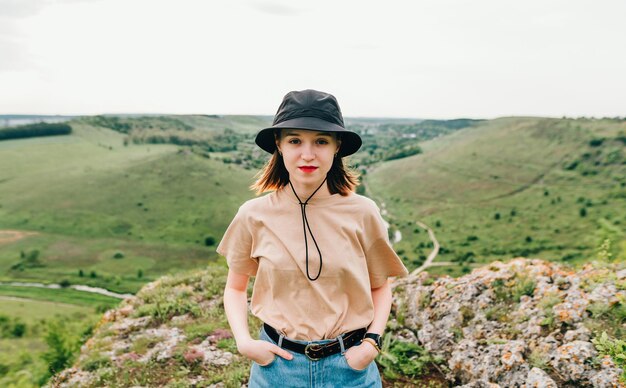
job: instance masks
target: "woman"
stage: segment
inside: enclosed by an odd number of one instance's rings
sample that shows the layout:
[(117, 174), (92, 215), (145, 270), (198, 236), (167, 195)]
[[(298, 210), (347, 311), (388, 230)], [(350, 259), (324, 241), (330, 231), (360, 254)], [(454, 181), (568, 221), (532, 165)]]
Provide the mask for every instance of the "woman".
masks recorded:
[[(253, 187), (258, 193), (273, 191), (269, 194), (248, 201), (240, 207), (216, 251), (226, 257), (229, 269), (224, 295), (224, 306), (239, 352), (253, 361), (248, 387), (381, 387), (381, 380), (374, 360), (380, 350), (380, 338), (385, 328), (391, 305), (391, 291), (387, 278), (409, 273), (390, 245), (386, 228), (375, 202), (353, 192), (357, 182), (357, 176), (344, 166), (341, 158), (356, 152), (361, 145), (360, 135), (345, 129), (340, 108), (334, 96), (314, 90), (288, 92), (277, 112), (272, 126), (257, 133), (256, 144), (272, 155)], [(251, 337), (247, 322), (247, 283), (251, 276), (255, 278), (250, 311), (264, 322), (258, 341)]]

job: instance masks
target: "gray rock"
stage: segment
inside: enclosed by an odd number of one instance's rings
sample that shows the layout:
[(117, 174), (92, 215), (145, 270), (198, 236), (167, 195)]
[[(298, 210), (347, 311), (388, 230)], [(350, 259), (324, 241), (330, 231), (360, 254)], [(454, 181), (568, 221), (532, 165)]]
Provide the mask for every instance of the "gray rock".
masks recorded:
[(548, 374), (544, 371), (536, 367), (533, 367), (528, 374), (526, 381), (526, 388), (556, 388), (558, 387), (554, 380), (550, 378)]
[[(557, 386), (543, 370), (529, 366), (528, 358), (533, 351), (542, 356), (558, 377), (577, 386), (617, 386), (621, 370), (611, 363), (601, 368), (594, 361), (598, 354), (591, 342), (592, 333), (585, 325), (589, 303), (596, 299), (606, 301), (618, 300), (623, 290), (617, 290), (606, 269), (587, 266), (577, 273), (556, 264), (539, 260), (516, 259), (506, 263), (494, 262), (487, 266), (475, 269), (472, 273), (457, 279), (447, 277), (439, 278), (429, 285), (424, 285), (423, 281), (403, 283), (403, 291), (394, 295), (397, 305), (406, 306), (405, 328), (397, 327), (397, 334), (406, 329), (417, 334), (417, 343), (434, 354), (447, 360), (447, 380), (459, 382), (464, 387), (496, 385), (504, 387)], [(532, 279), (536, 284), (532, 295), (521, 295), (519, 303), (498, 301), (492, 283), (497, 280), (506, 287), (516, 287), (519, 278)], [(591, 283), (596, 285), (589, 293), (581, 285)], [(405, 341), (412, 336), (401, 336)], [(422, 272), (420, 279), (427, 279)], [(593, 280), (583, 281), (586, 276)], [(486, 318), (488, 310), (491, 319)]]
[(593, 369), (591, 366), (592, 359), (598, 355), (592, 343), (578, 340), (561, 345), (558, 347), (552, 357), (550, 363), (559, 373), (564, 379), (568, 380), (579, 381), (583, 379), (589, 379)]

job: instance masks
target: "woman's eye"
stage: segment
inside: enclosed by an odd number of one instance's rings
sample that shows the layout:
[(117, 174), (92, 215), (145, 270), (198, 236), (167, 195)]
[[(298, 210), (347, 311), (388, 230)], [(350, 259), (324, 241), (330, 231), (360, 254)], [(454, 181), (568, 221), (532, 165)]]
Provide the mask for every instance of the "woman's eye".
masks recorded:
[[(293, 138), (293, 139), (288, 140), (288, 143), (291, 144), (298, 144), (300, 143), (300, 139)], [(317, 144), (320, 144), (325, 145), (330, 143), (327, 140), (323, 139), (319, 139), (315, 142), (317, 142)]]

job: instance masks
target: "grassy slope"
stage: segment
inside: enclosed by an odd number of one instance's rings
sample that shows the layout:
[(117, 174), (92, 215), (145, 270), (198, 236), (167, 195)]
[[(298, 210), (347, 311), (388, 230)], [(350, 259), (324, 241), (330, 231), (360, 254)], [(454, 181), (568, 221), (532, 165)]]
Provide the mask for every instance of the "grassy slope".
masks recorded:
[[(169, 145), (123, 145), (123, 136), (115, 131), (74, 124), (74, 135), (0, 142), (0, 229), (32, 230), (39, 233), (16, 242), (0, 246), (0, 280), (70, 281), (104, 287), (121, 292), (135, 292), (146, 282), (167, 273), (204, 266), (208, 259), (215, 257), (214, 248), (202, 246), (204, 237), (212, 234), (218, 241), (239, 204), (253, 195), (245, 189), (252, 180), (252, 172), (194, 155), (178, 152), (178, 147)], [(573, 123), (534, 119), (514, 118), (493, 121), (424, 144), (425, 155), (386, 163), (368, 177), (374, 196), (384, 199), (395, 223), (399, 225), (405, 239), (395, 247), (404, 251), (408, 259), (427, 253), (428, 249), (413, 251), (416, 243), (428, 241), (424, 233), (414, 234), (416, 217), (432, 225), (439, 219), (443, 225), (434, 229), (443, 246), (455, 248), (454, 252), (441, 256), (444, 261), (470, 250), (475, 252), (479, 262), (507, 256), (491, 252), (495, 248), (553, 246), (533, 255), (549, 259), (557, 259), (568, 253), (592, 252), (598, 241), (586, 230), (596, 230), (599, 216), (610, 216), (612, 221), (607, 224), (620, 230), (624, 224), (624, 200), (601, 203), (615, 188), (612, 177), (602, 175), (583, 177), (576, 171), (565, 171), (556, 164), (571, 155), (579, 155), (590, 137), (615, 134), (616, 125), (599, 122)], [(72, 290), (47, 290), (0, 286), (0, 294), (94, 305), (115, 302), (94, 297), (79, 300)], [(210, 131), (230, 126), (252, 132), (260, 126), (255, 118), (232, 116), (216, 119), (192, 116), (180, 120)], [(20, 252), (39, 249), (45, 267), (28, 269), (22, 272), (9, 271), (10, 266), (18, 261)], [(576, 198), (592, 198), (594, 205), (586, 218), (580, 218)], [(460, 243), (470, 234), (479, 236), (479, 240), (464, 247)], [(78, 277), (78, 269), (97, 272), (97, 277)], [(536, 183), (515, 194), (543, 173), (543, 186)], [(564, 201), (554, 205), (549, 203), (558, 194)], [(112, 259), (113, 253), (124, 252), (124, 259)], [(492, 218), (497, 210), (503, 215), (498, 222)], [(526, 235), (534, 236), (531, 244), (523, 241)], [(508, 217), (511, 207), (517, 210), (517, 216)], [(144, 272), (142, 279), (136, 276), (138, 269)], [(615, 171), (606, 168), (606, 173), (615, 175)]]
[[(542, 119), (536, 118), (504, 118), (484, 123), (423, 144), (424, 154), (383, 164), (367, 177), (374, 198), (384, 201), (395, 224), (402, 230), (403, 240), (396, 247), (409, 262), (430, 252), (429, 247), (415, 248), (420, 242), (426, 244), (428, 239), (425, 233), (415, 232), (414, 220), (421, 220), (434, 227), (438, 219), (442, 226), (434, 228), (440, 244), (452, 252), (445, 252), (437, 259), (445, 262), (473, 251), (478, 263), (515, 256), (523, 249), (530, 249), (529, 256), (558, 260), (573, 253), (573, 262), (594, 256), (599, 237), (589, 231), (601, 229), (603, 225), (616, 229), (623, 239), (626, 222), (626, 203), (620, 182), (624, 177), (624, 165), (599, 168), (599, 175), (582, 176), (579, 171), (567, 171), (562, 166), (588, 150), (590, 138), (613, 136), (626, 127), (623, 122)], [(591, 201), (587, 217), (580, 217), (579, 210), (584, 205), (576, 201), (581, 197)], [(466, 242), (469, 235), (478, 236), (478, 241)], [(429, 272), (445, 271), (441, 266)], [(500, 213), (501, 219), (495, 220), (495, 213)], [(451, 273), (460, 274), (456, 266)], [(552, 203), (558, 197), (562, 197), (560, 202)], [(525, 242), (528, 235), (533, 242)], [(513, 208), (517, 215), (510, 215)], [(602, 218), (611, 219), (603, 223)]]
[[(191, 154), (178, 152), (178, 147), (169, 145), (139, 145), (123, 146), (123, 136), (114, 131), (75, 124), (74, 135), (0, 142), (0, 229), (32, 230), (40, 233), (14, 243), (0, 246), (0, 279), (54, 281), (68, 279), (72, 282), (103, 286), (114, 290), (135, 292), (145, 282), (174, 270), (199, 267), (215, 256), (214, 247), (204, 247), (204, 238), (211, 235), (218, 241), (240, 203), (254, 195), (245, 188), (252, 182), (253, 172)], [(18, 272), (8, 269), (19, 260), (19, 252), (39, 249), (41, 260), (46, 266)], [(94, 270), (99, 276), (95, 279), (78, 277), (79, 268), (87, 274)], [(111, 257), (118, 251), (124, 252), (125, 258), (117, 261)], [(138, 269), (143, 270), (144, 278), (136, 279)]]
[(193, 126), (195, 129), (213, 131), (220, 131), (226, 128), (234, 129), (238, 132), (249, 133), (255, 133), (261, 128), (271, 125), (272, 118), (270, 117), (251, 116), (239, 115), (220, 115), (219, 117), (187, 115), (181, 116), (174, 116), (189, 125)]
[(0, 296), (1, 312), (4, 316), (16, 317), (26, 325), (26, 331), (22, 338), (0, 338), (0, 364), (6, 373), (0, 375), (0, 386), (39, 387), (38, 379), (46, 373), (47, 365), (39, 356), (47, 351), (48, 347), (43, 338), (49, 322), (65, 317), (68, 330), (77, 329), (76, 335), (80, 335), (82, 330), (95, 323), (100, 315), (92, 306), (81, 306), (65, 303), (24, 299), (4, 296)]
[[(147, 282), (168, 273), (206, 266), (207, 261), (216, 258), (214, 247), (204, 247), (204, 238), (211, 235), (218, 241), (240, 203), (253, 196), (246, 188), (252, 181), (252, 172), (187, 153), (178, 153), (178, 147), (170, 145), (123, 145), (124, 135), (108, 129), (91, 127), (82, 123), (73, 123), (73, 135), (0, 142), (0, 229), (28, 230), (36, 233), (18, 241), (0, 245), (0, 280), (56, 282), (66, 279), (71, 282), (103, 287), (120, 292), (135, 292)], [(78, 333), (97, 319), (96, 306), (116, 306), (118, 299), (67, 289), (57, 290), (4, 286), (0, 290), (3, 313), (11, 317), (21, 317), (24, 307), (50, 317), (52, 311), (73, 320)], [(0, 380), (0, 385), (37, 386), (38, 378), (45, 373), (46, 367), (40, 357), (47, 348), (43, 340), (44, 331), (33, 332), (29, 330), (22, 339), (0, 339), (0, 364), (9, 371)], [(220, 120), (191, 117), (183, 119), (205, 130), (223, 129), (223, 125), (245, 130), (258, 125), (255, 118), (228, 117)], [(21, 250), (27, 252), (38, 249), (43, 267), (14, 272), (9, 268), (19, 260)], [(7, 301), (6, 296), (29, 298), (23, 301)], [(124, 259), (113, 259), (115, 252), (123, 252)], [(83, 309), (81, 317), (76, 316), (76, 309)], [(86, 307), (73, 307), (58, 302), (63, 302)], [(19, 353), (21, 349), (29, 349), (28, 354)], [(77, 276), (80, 268), (86, 276)], [(138, 279), (137, 270), (144, 272)], [(94, 270), (96, 277), (88, 276)]]

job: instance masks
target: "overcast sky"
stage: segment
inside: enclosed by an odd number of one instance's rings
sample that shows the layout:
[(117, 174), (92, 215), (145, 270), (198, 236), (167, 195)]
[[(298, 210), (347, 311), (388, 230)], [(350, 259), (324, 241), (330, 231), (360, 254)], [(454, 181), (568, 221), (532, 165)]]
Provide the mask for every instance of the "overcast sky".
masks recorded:
[(274, 114), (285, 92), (310, 88), (331, 92), (337, 97), (345, 116), (436, 118), (489, 118), (513, 115), (554, 116), (626, 116), (626, 0), (488, 0), (454, 1), (447, 0), (381, 1), (349, 0), (283, 1), (187, 0), (0, 0), (0, 114), (202, 113), (207, 114)]

